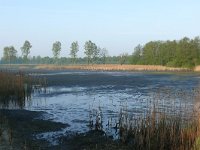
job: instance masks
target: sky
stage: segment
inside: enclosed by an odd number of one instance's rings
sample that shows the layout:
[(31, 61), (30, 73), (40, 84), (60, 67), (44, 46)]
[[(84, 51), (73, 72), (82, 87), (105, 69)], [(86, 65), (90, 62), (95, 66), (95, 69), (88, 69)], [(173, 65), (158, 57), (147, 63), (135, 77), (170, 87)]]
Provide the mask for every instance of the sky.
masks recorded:
[(29, 40), (33, 46), (31, 50), (31, 56), (52, 56), (52, 43), (59, 40), (62, 44), (62, 49), (61, 56), (65, 57), (69, 57), (70, 44), (74, 41), (78, 41), (80, 48), (77, 56), (84, 57), (84, 43), (89, 40), (95, 43), (102, 48), (106, 48), (111, 56), (120, 54), (126, 52), (130, 54), (134, 51), (134, 47), (140, 44), (144, 44), (150, 41), (159, 40), (178, 40), (186, 36), (193, 39), (196, 36), (200, 36), (200, 0), (116, 0), (0, 0), (0, 57), (2, 57), (4, 47), (13, 45), (18, 51), (18, 55), (21, 55), (20, 47), (22, 46), (25, 40)]

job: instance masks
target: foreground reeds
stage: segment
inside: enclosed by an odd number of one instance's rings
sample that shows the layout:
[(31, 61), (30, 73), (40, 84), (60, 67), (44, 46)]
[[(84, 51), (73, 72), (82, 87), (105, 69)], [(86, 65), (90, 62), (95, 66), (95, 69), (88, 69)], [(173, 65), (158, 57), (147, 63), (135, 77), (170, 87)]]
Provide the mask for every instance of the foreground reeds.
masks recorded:
[(200, 124), (199, 120), (194, 118), (191, 120), (183, 120), (178, 116), (172, 116), (164, 114), (159, 114), (159, 115), (154, 112), (151, 112), (153, 113), (146, 117), (148, 118), (143, 118), (137, 119), (129, 125), (127, 124), (120, 124), (119, 129), (119, 134), (120, 140), (124, 143), (128, 144), (132, 149), (153, 150), (183, 150), (196, 149), (200, 148), (199, 145), (200, 128)]
[[(200, 149), (200, 121), (199, 98), (199, 90), (193, 91), (192, 95), (189, 90), (187, 95), (185, 90), (180, 90), (175, 92), (176, 96), (175, 99), (179, 98), (180, 101), (176, 102), (172, 102), (170, 108), (165, 108), (167, 106), (163, 106), (164, 100), (160, 93), (163, 93), (164, 91), (160, 92), (156, 91), (156, 96), (153, 96), (154, 102), (149, 104), (149, 108), (146, 113), (142, 116), (135, 118), (130, 119), (126, 109), (122, 108), (119, 119), (119, 136), (121, 141), (130, 145), (132, 149), (153, 150), (188, 150), (193, 149), (197, 150)], [(193, 106), (188, 106), (188, 100), (193, 100), (195, 101)], [(185, 98), (190, 92), (190, 99)], [(167, 95), (172, 95), (168, 90)], [(165, 110), (168, 109), (169, 111)]]
[(32, 90), (33, 90), (35, 84), (36, 85), (46, 84), (46, 80), (44, 81), (43, 81), (40, 79), (36, 79), (21, 72), (17, 72), (1, 71), (0, 74), (0, 99), (1, 107), (9, 107), (7, 106), (15, 107), (17, 106), (21, 108), (25, 105), (25, 100), (30, 98)]
[[(168, 89), (159, 89), (152, 98), (152, 102), (147, 102), (147, 110), (142, 114), (138, 116), (138, 115), (131, 114), (129, 110), (127, 109), (128, 105), (123, 105), (119, 113), (119, 117), (117, 122), (113, 124), (109, 120), (104, 128), (101, 119), (103, 114), (100, 107), (99, 107), (94, 115), (94, 119), (91, 118), (92, 114), (90, 114), (90, 123), (89, 127), (94, 130), (108, 131), (107, 127), (108, 128), (114, 128), (118, 134), (117, 140), (119, 139), (123, 148), (122, 149), (119, 145), (119, 149), (147, 150), (189, 150), (193, 149), (196, 150), (200, 149), (200, 120), (199, 99), (200, 93), (199, 89), (194, 91), (187, 91), (179, 89), (179, 90), (173, 92)], [(169, 100), (164, 99), (163, 92)], [(110, 144), (116, 145), (115, 142)], [(194, 102), (191, 106), (190, 104)], [(164, 103), (168, 103), (168, 105)]]

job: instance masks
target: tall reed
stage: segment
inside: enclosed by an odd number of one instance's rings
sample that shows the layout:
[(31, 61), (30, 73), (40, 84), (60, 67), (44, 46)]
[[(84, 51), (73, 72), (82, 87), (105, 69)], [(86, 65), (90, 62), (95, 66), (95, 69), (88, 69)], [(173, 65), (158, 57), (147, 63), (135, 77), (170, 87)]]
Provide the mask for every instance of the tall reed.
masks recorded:
[[(193, 149), (197, 150), (200, 149), (200, 88), (192, 91), (188, 90), (180, 89), (173, 91), (170, 89), (159, 88), (159, 89), (152, 93), (151, 99), (146, 101), (146, 110), (139, 115), (132, 114), (129, 112), (135, 112), (129, 110), (135, 108), (128, 108), (127, 103), (124, 103), (119, 113), (118, 121), (113, 124), (110, 120), (107, 125), (101, 128), (90, 128), (93, 129), (106, 131), (106, 128), (114, 128), (118, 134), (118, 137), (125, 149), (142, 150), (188, 150)], [(96, 120), (91, 123), (98, 122), (98, 113), (93, 113), (97, 115)]]
[(42, 81), (41, 79), (35, 79), (32, 77), (21, 72), (15, 72), (5, 71), (1, 71), (0, 74), (0, 101), (1, 107), (7, 107), (9, 106), (14, 107), (19, 106), (21, 109), (25, 104), (25, 100), (30, 98), (32, 90), (33, 90), (35, 84), (36, 85), (46, 84), (46, 80)]
[[(185, 103), (181, 101), (175, 102), (171, 102), (171, 107), (164, 108), (163, 95), (160, 94), (164, 92), (156, 92), (156, 96), (153, 97), (154, 101), (151, 103), (149, 103), (149, 110), (143, 115), (139, 117), (135, 118), (130, 118), (128, 115), (127, 109), (122, 108), (122, 111), (120, 111), (118, 127), (119, 135), (120, 140), (128, 145), (133, 149), (150, 150), (183, 150), (196, 149), (200, 149), (200, 122), (199, 97), (199, 91), (195, 91), (195, 94), (191, 94), (190, 98), (194, 98), (196, 102), (193, 106), (189, 106), (186, 101)], [(186, 95), (184, 90), (180, 90), (175, 92), (176, 96), (178, 93), (178, 97), (184, 99)], [(167, 94), (170, 94), (169, 90)]]

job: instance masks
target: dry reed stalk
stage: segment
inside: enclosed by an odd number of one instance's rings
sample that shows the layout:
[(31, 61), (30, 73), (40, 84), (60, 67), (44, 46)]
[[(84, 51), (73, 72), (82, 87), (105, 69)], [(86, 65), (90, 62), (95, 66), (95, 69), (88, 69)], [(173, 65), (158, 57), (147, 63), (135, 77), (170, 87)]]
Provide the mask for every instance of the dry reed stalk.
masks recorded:
[(25, 100), (29, 98), (31, 93), (33, 89), (33, 85), (36, 84), (38, 84), (43, 85), (47, 83), (46, 80), (37, 79), (37, 80), (29, 76), (24, 74), (21, 72), (15, 73), (7, 71), (1, 71), (0, 74), (0, 102), (3, 107), (8, 107), (8, 106), (11, 102), (13, 106), (14, 105), (18, 106), (22, 108), (24, 106)]
[[(119, 123), (121, 125), (119, 129), (120, 137), (122, 142), (127, 143), (131, 143), (132, 149), (137, 149), (146, 150), (157, 149), (161, 150), (170, 149), (177, 150), (200, 149), (200, 116), (199, 105), (194, 105), (194, 110), (189, 110), (180, 100), (179, 105), (174, 101), (170, 104), (175, 104), (169, 110), (170, 114), (165, 111), (160, 111), (159, 105), (163, 108), (163, 103), (159, 102), (164, 97), (159, 93), (157, 91), (157, 95), (153, 96), (154, 100), (154, 104), (148, 103), (151, 109), (146, 113), (146, 116), (135, 118), (138, 120), (132, 121), (127, 121), (133, 123), (131, 127), (125, 124)], [(182, 90), (179, 90), (178, 93), (169, 97), (175, 99), (178, 97), (184, 100), (191, 98), (192, 97), (186, 97), (186, 95), (191, 92), (186, 93)], [(199, 98), (200, 92), (197, 90), (194, 95), (190, 95), (194, 98)], [(122, 114), (120, 116), (119, 121), (123, 121), (123, 114), (127, 114), (121, 111)], [(186, 119), (182, 112), (191, 113), (186, 115)], [(166, 92), (168, 94), (170, 93), (167, 89)], [(177, 109), (179, 110), (177, 113)], [(159, 91), (162, 92), (164, 91)]]
[(176, 68), (163, 66), (155, 65), (126, 65), (108, 64), (102, 65), (98, 64), (95, 64), (91, 65), (39, 65), (35, 66), (35, 69), (39, 69), (56, 70), (68, 69), (81, 70), (91, 70), (96, 71), (100, 70), (105, 71), (190, 71), (190, 69), (184, 68)]

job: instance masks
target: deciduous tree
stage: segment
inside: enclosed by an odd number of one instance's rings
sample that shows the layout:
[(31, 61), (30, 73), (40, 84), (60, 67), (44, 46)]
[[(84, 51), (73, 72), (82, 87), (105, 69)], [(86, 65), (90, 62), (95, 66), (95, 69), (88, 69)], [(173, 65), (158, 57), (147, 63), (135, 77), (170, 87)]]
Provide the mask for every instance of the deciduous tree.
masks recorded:
[(54, 59), (57, 63), (57, 60), (59, 57), (61, 49), (61, 42), (57, 41), (54, 43), (53, 42), (52, 50)]
[(10, 64), (10, 63), (15, 61), (17, 57), (17, 50), (12, 46), (8, 47), (5, 47), (4, 50), (3, 57), (6, 62)]
[(75, 43), (74, 41), (71, 45), (70, 50), (70, 55), (74, 64), (75, 64), (77, 56), (77, 52), (79, 51), (79, 46), (77, 40)]
[(91, 41), (87, 41), (84, 46), (85, 51), (84, 52), (87, 58), (87, 60), (88, 64), (93, 63), (93, 62), (96, 58), (98, 55), (98, 50), (96, 44)]
[(32, 47), (32, 46), (30, 42), (26, 40), (24, 43), (24, 44), (21, 48), (22, 53), (22, 57), (26, 63), (28, 60), (28, 55), (30, 54), (30, 50)]

